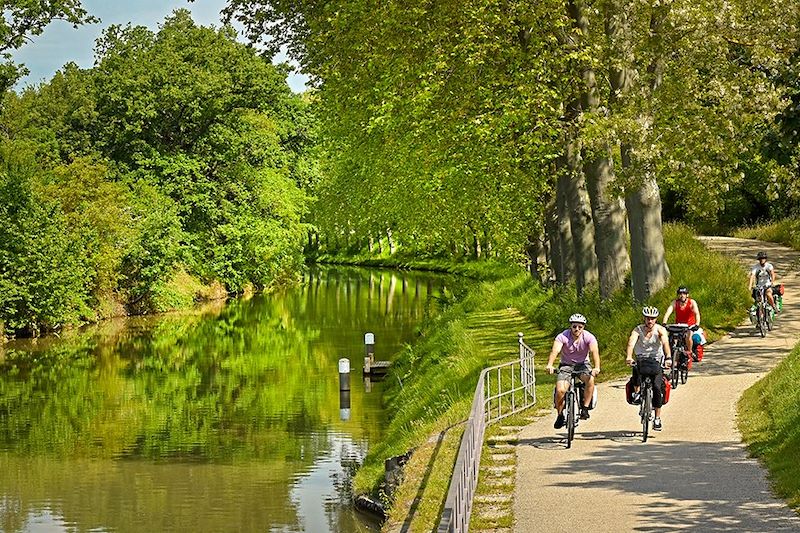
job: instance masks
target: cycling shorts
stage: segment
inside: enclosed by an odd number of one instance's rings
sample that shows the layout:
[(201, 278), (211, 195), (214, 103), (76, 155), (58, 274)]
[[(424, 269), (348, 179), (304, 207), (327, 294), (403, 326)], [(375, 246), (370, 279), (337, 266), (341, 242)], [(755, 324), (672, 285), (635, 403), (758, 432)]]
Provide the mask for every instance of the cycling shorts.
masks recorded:
[(585, 374), (591, 376), (592, 368), (591, 363), (585, 362), (587, 363), (561, 364), (558, 370), (557, 381), (570, 381), (573, 373), (581, 375)]

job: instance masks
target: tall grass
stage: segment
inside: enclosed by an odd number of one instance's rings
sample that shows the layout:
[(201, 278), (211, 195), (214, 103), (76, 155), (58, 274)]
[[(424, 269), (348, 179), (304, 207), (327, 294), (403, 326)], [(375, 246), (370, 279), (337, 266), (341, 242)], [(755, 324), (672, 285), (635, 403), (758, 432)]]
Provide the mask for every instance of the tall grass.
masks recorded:
[[(355, 479), (356, 492), (370, 491), (382, 479), (384, 459), (422, 445), (431, 435), (467, 418), (479, 372), (485, 367), (516, 357), (516, 331), (523, 331), (537, 353), (537, 373), (543, 385), (552, 387), (553, 376), (544, 375), (542, 370), (555, 334), (564, 329), (570, 313), (581, 312), (589, 318), (588, 328), (599, 338), (604, 380), (629, 372), (624, 363), (624, 351), (630, 331), (641, 319), (641, 306), (633, 301), (628, 287), (608, 301), (601, 301), (596, 293), (590, 293), (578, 302), (573, 289), (545, 290), (521, 269), (514, 274), (497, 280), (475, 283), (461, 300), (453, 304), (423, 327), (419, 341), (399, 354), (392, 369), (392, 382), (386, 396), (391, 421), (384, 441), (373, 447)], [(679, 285), (687, 285), (700, 305), (703, 325), (712, 338), (735, 327), (743, 317), (749, 302), (745, 273), (737, 264), (719, 254), (708, 251), (685, 226), (668, 226), (664, 229), (668, 263), (672, 272), (670, 284), (647, 302), (665, 310)], [(425, 495), (443, 501), (444, 494), (429, 496)], [(453, 457), (444, 457), (440, 460), (452, 461)]]
[(760, 225), (747, 227), (739, 229), (734, 232), (734, 236), (741, 238), (755, 239), (773, 242), (780, 243), (795, 249), (800, 250), (800, 219), (784, 219), (782, 220)]
[(763, 460), (769, 470), (776, 492), (787, 500), (790, 506), (800, 510), (800, 462), (797, 457), (800, 446), (800, 392), (800, 345), (794, 348), (790, 355), (766, 376), (746, 391), (739, 402), (739, 411), (738, 424), (751, 453)]

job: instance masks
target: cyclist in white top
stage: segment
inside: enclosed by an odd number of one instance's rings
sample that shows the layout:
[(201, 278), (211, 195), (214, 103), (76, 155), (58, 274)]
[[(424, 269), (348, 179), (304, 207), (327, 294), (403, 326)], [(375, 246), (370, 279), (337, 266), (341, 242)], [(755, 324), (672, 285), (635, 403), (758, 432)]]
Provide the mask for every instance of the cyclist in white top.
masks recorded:
[(763, 251), (757, 253), (758, 263), (751, 269), (749, 281), (749, 289), (754, 299), (756, 299), (756, 290), (760, 290), (764, 289), (768, 302), (775, 312), (777, 313), (772, 291), (772, 287), (775, 283), (775, 269), (772, 263), (767, 262), (767, 253)]
[(664, 392), (663, 388), (662, 365), (669, 365), (671, 355), (667, 330), (655, 322), (660, 312), (655, 307), (647, 306), (642, 309), (643, 323), (634, 328), (630, 335), (626, 351), (626, 363), (633, 366), (635, 354), (637, 366), (633, 367), (634, 391), (634, 403), (640, 402), (639, 375), (650, 375), (653, 380), (653, 387), (654, 391), (653, 400), (654, 414), (653, 429), (661, 431), (662, 423), (660, 416)]

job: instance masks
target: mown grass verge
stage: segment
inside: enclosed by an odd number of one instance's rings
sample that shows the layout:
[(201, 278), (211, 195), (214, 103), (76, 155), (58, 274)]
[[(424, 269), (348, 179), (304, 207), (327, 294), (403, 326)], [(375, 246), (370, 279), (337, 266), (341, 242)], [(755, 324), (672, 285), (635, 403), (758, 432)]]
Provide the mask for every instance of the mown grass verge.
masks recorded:
[(734, 236), (740, 238), (755, 239), (783, 244), (797, 250), (800, 250), (800, 219), (784, 219), (779, 221), (753, 226), (745, 227), (734, 231)]
[[(603, 371), (602, 380), (617, 377), (629, 371), (624, 364), (624, 351), (630, 331), (640, 320), (640, 306), (631, 299), (629, 288), (605, 303), (595, 294), (588, 294), (579, 302), (570, 289), (555, 291), (542, 289), (526, 272), (518, 270), (516, 274), (474, 284), (463, 298), (454, 302), (422, 328), (419, 340), (396, 357), (392, 371), (400, 380), (392, 379), (385, 397), (391, 421), (384, 440), (373, 447), (355, 478), (355, 492), (370, 492), (381, 482), (384, 459), (414, 448), (430, 451), (428, 457), (406, 472), (406, 483), (419, 489), (400, 488), (393, 506), (392, 519), (400, 523), (406, 521), (399, 516), (413, 508), (416, 515), (411, 531), (432, 530), (438, 517), (446, 492), (458, 445), (440, 446), (435, 454), (424, 446), (431, 437), (466, 418), (478, 376), (482, 368), (517, 357), (516, 331), (522, 331), (537, 354), (540, 405), (548, 409), (554, 378), (542, 372), (553, 336), (564, 328), (570, 313), (581, 312), (589, 318), (589, 330), (599, 337)], [(745, 277), (740, 266), (730, 259), (709, 251), (684, 226), (668, 226), (664, 229), (668, 263), (672, 272), (671, 283), (647, 302), (664, 310), (681, 284), (688, 285), (701, 306), (702, 324), (712, 340), (741, 322), (749, 303)], [(418, 502), (406, 499), (413, 493)], [(424, 472), (421, 478), (413, 472)]]
[(800, 390), (797, 385), (800, 381), (800, 345), (797, 345), (789, 355), (775, 368), (769, 374), (745, 391), (738, 405), (738, 426), (751, 453), (762, 460), (768, 468), (775, 492), (785, 499), (795, 510), (800, 510), (800, 462), (797, 457), (800, 446)]

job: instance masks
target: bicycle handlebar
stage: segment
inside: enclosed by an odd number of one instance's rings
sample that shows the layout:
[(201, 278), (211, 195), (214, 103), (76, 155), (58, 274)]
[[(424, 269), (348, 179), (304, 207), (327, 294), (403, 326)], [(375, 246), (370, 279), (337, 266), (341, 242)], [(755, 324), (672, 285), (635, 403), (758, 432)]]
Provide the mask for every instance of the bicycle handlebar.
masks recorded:
[(665, 328), (684, 329), (693, 331), (697, 331), (700, 326), (695, 324), (696, 325), (689, 325), (685, 323), (676, 323), (666, 324), (665, 322), (664, 326)]

